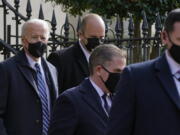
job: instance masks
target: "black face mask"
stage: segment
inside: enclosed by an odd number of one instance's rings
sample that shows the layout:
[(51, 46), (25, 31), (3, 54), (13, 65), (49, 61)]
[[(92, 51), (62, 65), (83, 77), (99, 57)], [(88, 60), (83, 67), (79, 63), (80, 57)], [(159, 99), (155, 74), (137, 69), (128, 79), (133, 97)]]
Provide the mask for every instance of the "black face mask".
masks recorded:
[(176, 62), (180, 64), (180, 46), (175, 44), (171, 41), (172, 45), (172, 46), (169, 50), (170, 53), (172, 57)]
[(109, 73), (109, 76), (107, 80), (105, 81), (103, 81), (105, 85), (111, 93), (114, 93), (115, 92), (115, 88), (117, 84), (120, 79), (121, 73), (113, 73), (109, 71), (104, 67), (102, 66), (105, 71)]
[(91, 52), (92, 50), (93, 49), (102, 43), (101, 39), (97, 38), (87, 38), (87, 44), (85, 45), (87, 49), (87, 50)]
[(33, 43), (29, 43), (29, 45), (28, 50), (30, 54), (36, 58), (37, 58), (41, 57), (46, 49), (47, 44), (46, 46), (46, 44), (39, 41), (40, 42)]

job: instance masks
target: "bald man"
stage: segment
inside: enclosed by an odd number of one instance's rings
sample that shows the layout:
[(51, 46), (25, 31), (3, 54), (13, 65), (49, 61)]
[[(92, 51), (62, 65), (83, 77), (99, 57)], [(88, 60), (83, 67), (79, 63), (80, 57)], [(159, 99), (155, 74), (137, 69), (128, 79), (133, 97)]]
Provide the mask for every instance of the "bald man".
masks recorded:
[(65, 49), (54, 52), (48, 57), (48, 60), (57, 68), (58, 72), (58, 78), (60, 93), (67, 89), (75, 86), (82, 82), (82, 81), (85, 77), (89, 76), (88, 65), (89, 57), (91, 52), (94, 48), (100, 44), (105, 36), (105, 25), (103, 20), (99, 15), (95, 14), (87, 14), (83, 19), (78, 33), (79, 37), (79, 41), (76, 44)]

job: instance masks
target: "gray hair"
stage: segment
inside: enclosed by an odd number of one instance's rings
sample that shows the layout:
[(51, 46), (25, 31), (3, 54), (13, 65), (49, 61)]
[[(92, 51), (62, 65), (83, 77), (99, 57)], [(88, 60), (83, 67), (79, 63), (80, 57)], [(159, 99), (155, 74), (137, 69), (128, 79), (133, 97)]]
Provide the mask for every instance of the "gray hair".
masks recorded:
[(21, 36), (25, 36), (27, 31), (28, 25), (32, 24), (36, 24), (41, 25), (47, 30), (46, 37), (48, 40), (50, 32), (48, 24), (46, 21), (39, 19), (32, 19), (30, 20), (29, 20), (23, 24), (22, 29), (22, 31)]
[(123, 50), (112, 44), (103, 44), (105, 45), (101, 45), (95, 48), (91, 54), (89, 61), (89, 70), (91, 75), (93, 74), (93, 70), (96, 66), (101, 65), (102, 65), (105, 67), (109, 66), (107, 64), (107, 62), (113, 61), (111, 60), (115, 57), (119, 57), (123, 59), (121, 60), (126, 59), (127, 55), (125, 50)]

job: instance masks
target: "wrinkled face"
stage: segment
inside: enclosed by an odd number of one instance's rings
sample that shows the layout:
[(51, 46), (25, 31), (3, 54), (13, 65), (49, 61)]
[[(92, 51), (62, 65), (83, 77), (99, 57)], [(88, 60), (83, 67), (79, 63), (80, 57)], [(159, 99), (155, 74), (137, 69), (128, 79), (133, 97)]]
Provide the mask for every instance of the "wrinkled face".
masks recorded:
[(47, 44), (48, 40), (48, 30), (43, 26), (39, 24), (30, 24), (26, 27), (26, 31), (24, 36), (22, 36), (22, 42), (24, 50), (27, 52), (27, 51), (29, 44), (30, 43), (34, 43), (39, 42), (39, 41), (44, 43)]
[(175, 44), (180, 46), (180, 22), (176, 22), (174, 25), (174, 28), (172, 32), (168, 34), (167, 33), (166, 31), (162, 32), (161, 37), (163, 43), (166, 44), (168, 49), (170, 49), (172, 46), (172, 42)]

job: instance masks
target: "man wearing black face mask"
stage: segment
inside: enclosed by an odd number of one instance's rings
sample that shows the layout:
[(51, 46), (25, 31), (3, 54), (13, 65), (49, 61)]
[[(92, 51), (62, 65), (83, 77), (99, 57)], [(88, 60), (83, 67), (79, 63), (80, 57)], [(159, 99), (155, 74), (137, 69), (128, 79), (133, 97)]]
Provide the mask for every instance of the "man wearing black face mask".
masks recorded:
[(104, 22), (100, 16), (96, 14), (87, 14), (82, 20), (82, 22), (78, 33), (79, 37), (79, 41), (74, 45), (62, 50), (54, 52), (48, 57), (48, 60), (57, 68), (58, 72), (60, 93), (67, 89), (77, 85), (86, 77), (89, 76), (88, 65), (89, 57), (91, 52), (94, 48), (102, 43), (103, 39), (105, 36), (105, 26)]
[(22, 39), (23, 49), (15, 56), (1, 63), (0, 64), (0, 127), (4, 126), (5, 132), (4, 134), (0, 129), (0, 135), (47, 135), (50, 119), (50, 115), (55, 101), (58, 94), (57, 73), (55, 67), (45, 60), (42, 56), (46, 47), (49, 35), (49, 29), (48, 25), (45, 21), (37, 19), (33, 19), (28, 21), (23, 25), (22, 30)]
[(120, 75), (126, 64), (126, 54), (124, 51), (113, 45), (102, 45), (94, 49), (90, 57), (89, 62), (90, 77), (85, 79), (81, 84), (77, 86), (67, 90), (61, 94), (57, 101), (54, 111), (52, 115), (52, 119), (49, 131), (49, 135), (104, 135), (107, 124), (112, 100), (110, 95), (111, 95), (117, 82), (120, 78)]
[(115, 88), (117, 84), (117, 83), (120, 79), (120, 73), (118, 72), (111, 72), (108, 70), (103, 66), (101, 67), (109, 74), (107, 79), (108, 80), (104, 81), (101, 76), (101, 79), (104, 83), (106, 87), (109, 91), (109, 92), (113, 94), (115, 92)]
[(167, 45), (167, 49), (164, 54), (156, 59), (138, 64), (130, 65), (125, 68), (123, 72), (120, 80), (117, 86), (117, 90), (116, 95), (113, 101), (113, 104), (110, 115), (110, 121), (108, 126), (108, 130), (106, 135), (179, 135), (180, 131), (180, 9), (175, 9), (170, 12), (167, 17), (164, 24), (164, 29), (161, 34), (161, 38), (163, 43)]

